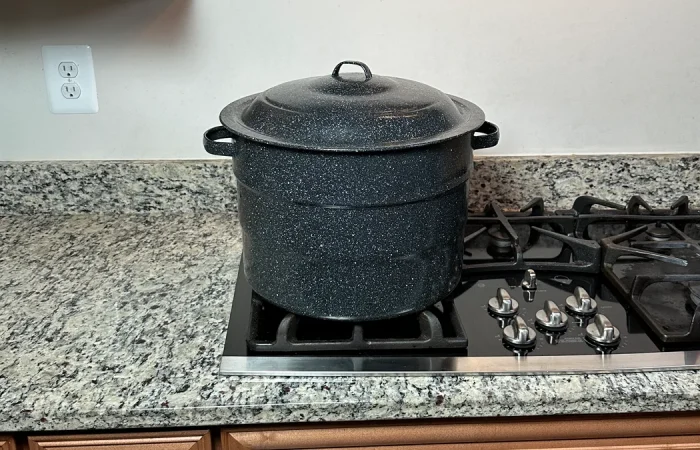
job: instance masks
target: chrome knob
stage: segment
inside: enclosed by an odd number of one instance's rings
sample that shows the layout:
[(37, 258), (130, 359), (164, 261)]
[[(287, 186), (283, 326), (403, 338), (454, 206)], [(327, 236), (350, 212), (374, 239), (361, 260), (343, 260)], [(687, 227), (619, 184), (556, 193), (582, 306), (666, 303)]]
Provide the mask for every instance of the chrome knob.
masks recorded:
[(503, 316), (507, 317), (515, 315), (517, 313), (519, 306), (518, 302), (512, 298), (507, 290), (500, 287), (497, 291), (496, 297), (492, 298), (488, 301), (488, 307), (489, 311), (498, 316)]
[(566, 300), (566, 308), (573, 313), (579, 315), (592, 315), (596, 313), (597, 309), (597, 304), (595, 300), (591, 298), (587, 291), (581, 287), (577, 287), (574, 292), (574, 296), (569, 296)]
[(537, 280), (535, 271), (531, 269), (528, 269), (525, 274), (525, 276), (521, 283), (522, 288), (526, 290), (537, 290)]
[(620, 332), (610, 321), (607, 317), (601, 314), (595, 316), (594, 322), (588, 325), (586, 329), (586, 337), (593, 342), (602, 345), (614, 345), (618, 343), (620, 339)]
[(562, 330), (566, 328), (568, 324), (568, 316), (552, 301), (546, 301), (543, 309), (536, 312), (536, 323), (543, 328), (547, 330), (556, 331)]
[(521, 292), (523, 292), (523, 298), (526, 302), (530, 303), (534, 301), (535, 300), (536, 290), (525, 290), (525, 289)]
[(515, 316), (515, 317), (511, 324), (504, 329), (503, 334), (503, 339), (505, 342), (514, 346), (525, 347), (534, 345), (536, 338), (536, 331), (528, 326), (523, 318), (519, 316)]

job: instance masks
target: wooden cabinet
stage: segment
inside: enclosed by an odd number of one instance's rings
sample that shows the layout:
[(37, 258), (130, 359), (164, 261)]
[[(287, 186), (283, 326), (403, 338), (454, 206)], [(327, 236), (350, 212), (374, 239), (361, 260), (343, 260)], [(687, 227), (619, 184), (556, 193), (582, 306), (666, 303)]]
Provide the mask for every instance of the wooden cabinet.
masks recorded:
[(206, 450), (212, 450), (211, 439), (209, 431), (198, 431), (159, 432), (143, 433), (121, 433), (94, 435), (87, 434), (79, 435), (64, 435), (28, 437), (29, 450), (47, 450), (51, 449), (70, 450)]
[(512, 419), (416, 422), (308, 426), (255, 428), (222, 430), (222, 446), (224, 450), (293, 449), (328, 449), (351, 448), (355, 450), (397, 450), (401, 449), (474, 450), (574, 449), (579, 450), (605, 449), (610, 450), (700, 450), (700, 414), (667, 417), (639, 415), (635, 416), (579, 417), (531, 419), (516, 418)]
[(0, 450), (16, 450), (16, 447), (12, 438), (8, 436), (4, 436), (0, 435)]
[(313, 424), (266, 425), (192, 431), (157, 432), (31, 436), (16, 435), (19, 449), (9, 436), (0, 436), (0, 450), (214, 450), (310, 449), (327, 450), (350, 448), (357, 450), (420, 450), (425, 449), (448, 450), (530, 450), (545, 449), (568, 450), (700, 450), (700, 413), (684, 413), (521, 418), (523, 417), (449, 420), (372, 422)]

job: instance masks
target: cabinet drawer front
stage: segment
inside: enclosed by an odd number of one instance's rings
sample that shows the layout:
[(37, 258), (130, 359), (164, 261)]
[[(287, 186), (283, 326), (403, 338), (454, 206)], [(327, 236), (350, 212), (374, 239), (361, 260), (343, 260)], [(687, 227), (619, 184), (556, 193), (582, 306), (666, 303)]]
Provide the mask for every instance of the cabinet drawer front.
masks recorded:
[(499, 450), (537, 450), (541, 449), (552, 450), (700, 450), (700, 436), (662, 436), (647, 438), (628, 438), (589, 440), (563, 440), (519, 442), (494, 442), (437, 444), (426, 442), (402, 445), (384, 445), (356, 447), (352, 445), (352, 438), (347, 439), (347, 444), (341, 447), (301, 447), (287, 446), (282, 442), (268, 443), (267, 445), (253, 446), (229, 438), (224, 450), (292, 449), (301, 449), (312, 448), (316, 450), (340, 450), (345, 448), (355, 450)]
[(410, 423), (334, 424), (263, 426), (222, 430), (221, 440), (224, 450), (248, 450), (308, 449), (321, 450), (348, 448), (359, 450), (378, 449), (387, 450), (431, 448), (437, 450), (499, 450), (562, 449), (590, 450), (594, 449), (625, 450), (700, 450), (700, 415), (695, 413), (673, 416), (615, 416), (591, 418), (584, 417), (465, 420), (461, 422), (419, 421)]
[(212, 450), (211, 439), (208, 431), (184, 431), (182, 432), (145, 433), (134, 433), (94, 435), (45, 436), (29, 437), (29, 450), (170, 450)]
[(333, 447), (317, 448), (313, 450), (341, 450), (345, 448), (356, 450), (480, 450), (606, 450), (700, 450), (700, 436), (686, 436), (684, 437), (668, 437), (633, 439), (620, 439), (569, 441), (550, 441), (514, 442), (468, 443), (403, 445), (391, 446), (345, 447)]
[(684, 436), (682, 437), (634, 438), (622, 439), (588, 440), (578, 441), (548, 441), (514, 442), (469, 443), (405, 445), (387, 446), (347, 447), (333, 447), (317, 448), (313, 450), (341, 450), (345, 448), (356, 450), (487, 450), (615, 450), (700, 450), (700, 436)]
[(12, 438), (8, 436), (4, 436), (0, 435), (0, 450), (16, 450), (16, 447)]

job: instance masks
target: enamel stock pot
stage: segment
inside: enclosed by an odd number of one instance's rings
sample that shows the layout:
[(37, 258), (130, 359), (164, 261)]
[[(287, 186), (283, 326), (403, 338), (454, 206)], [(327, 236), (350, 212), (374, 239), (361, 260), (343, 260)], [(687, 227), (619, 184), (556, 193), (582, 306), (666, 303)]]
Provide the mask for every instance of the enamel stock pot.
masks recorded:
[[(415, 81), (372, 74), (368, 66), (358, 61), (343, 61), (329, 75), (291, 81), (235, 101), (221, 110), (220, 125), (205, 131), (203, 142), (207, 153), (232, 157), (239, 199), (239, 217), (243, 235), (243, 262), (245, 275), (255, 291), (271, 303), (293, 313), (316, 318), (359, 321), (386, 319), (420, 311), (448, 296), (460, 282), (463, 253), (463, 235), (467, 213), (467, 183), (472, 163), (472, 150), (495, 146), (499, 139), (499, 128), (485, 119), (484, 112), (474, 104)], [(358, 65), (363, 72), (341, 72), (341, 66)]]

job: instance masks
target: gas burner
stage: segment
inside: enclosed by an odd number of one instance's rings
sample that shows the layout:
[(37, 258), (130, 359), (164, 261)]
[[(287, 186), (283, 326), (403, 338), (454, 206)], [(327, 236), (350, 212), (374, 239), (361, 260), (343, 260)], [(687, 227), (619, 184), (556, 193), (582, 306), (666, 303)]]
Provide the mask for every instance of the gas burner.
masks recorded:
[(496, 258), (506, 256), (512, 256), (514, 253), (514, 247), (511, 239), (505, 231), (499, 225), (494, 225), (488, 229), (487, 233), (489, 236), (489, 242), (487, 250), (490, 255)]
[[(600, 247), (596, 242), (572, 237), (576, 219), (574, 215), (558, 212), (546, 214), (541, 211), (541, 199), (530, 202), (525, 210), (514, 213), (505, 213), (496, 202), (491, 202), (482, 215), (471, 215), (468, 224), (482, 227), (465, 237), (464, 242), (467, 256), (474, 255), (469, 249), (485, 232), (489, 239), (486, 249), (489, 259), (483, 259), (464, 257), (463, 272), (488, 272), (498, 270), (558, 270), (562, 272), (574, 272), (593, 273), (599, 271)], [(539, 244), (543, 236), (559, 244), (558, 250), (553, 257), (525, 258), (525, 252)], [(514, 226), (527, 228), (528, 236), (524, 249)]]
[(648, 240), (659, 242), (669, 241), (673, 236), (673, 231), (666, 227), (662, 226), (658, 224), (657, 225), (646, 230), (646, 233)]

